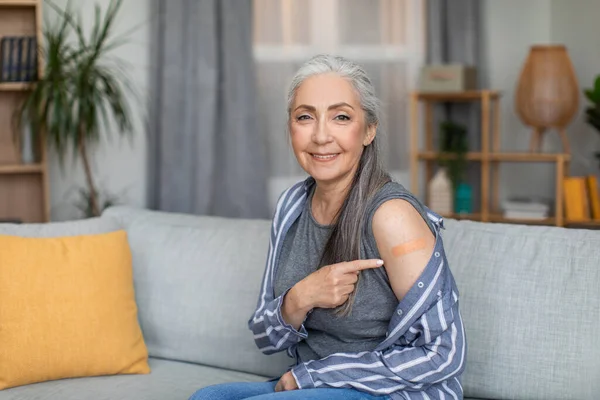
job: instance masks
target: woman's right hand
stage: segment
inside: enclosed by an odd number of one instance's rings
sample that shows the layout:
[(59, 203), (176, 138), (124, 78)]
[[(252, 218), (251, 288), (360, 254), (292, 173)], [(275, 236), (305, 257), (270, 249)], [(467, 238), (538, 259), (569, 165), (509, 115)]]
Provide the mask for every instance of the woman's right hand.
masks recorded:
[(313, 308), (335, 308), (345, 303), (354, 289), (358, 278), (358, 274), (361, 270), (382, 267), (383, 260), (373, 259), (344, 262), (325, 266), (314, 272), (299, 282), (288, 292), (284, 298), (282, 310), (282, 318), (296, 329), (300, 327), (306, 316)]
[(335, 308), (345, 303), (355, 288), (355, 285), (358, 280), (359, 272), (365, 269), (378, 268), (383, 265), (383, 261), (376, 259), (369, 259), (365, 260), (357, 260), (349, 262), (344, 262), (325, 266), (314, 272), (305, 278), (296, 285), (300, 296), (307, 307), (314, 308)]

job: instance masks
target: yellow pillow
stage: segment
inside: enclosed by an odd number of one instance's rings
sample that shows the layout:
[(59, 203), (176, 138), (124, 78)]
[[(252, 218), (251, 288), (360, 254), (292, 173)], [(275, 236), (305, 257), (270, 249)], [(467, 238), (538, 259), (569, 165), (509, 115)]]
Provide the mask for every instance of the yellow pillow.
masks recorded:
[(0, 390), (36, 382), (76, 377), (123, 374), (145, 374), (150, 373), (147, 350), (137, 318), (137, 307), (134, 296), (131, 255), (125, 230), (110, 233), (53, 238), (28, 238), (0, 235)]

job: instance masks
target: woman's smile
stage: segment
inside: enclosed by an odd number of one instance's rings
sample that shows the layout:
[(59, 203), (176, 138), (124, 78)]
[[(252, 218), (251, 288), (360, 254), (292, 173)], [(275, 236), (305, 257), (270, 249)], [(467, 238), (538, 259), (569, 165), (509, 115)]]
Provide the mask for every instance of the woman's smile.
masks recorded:
[(333, 161), (337, 159), (340, 153), (308, 153), (312, 156), (313, 160), (321, 163)]

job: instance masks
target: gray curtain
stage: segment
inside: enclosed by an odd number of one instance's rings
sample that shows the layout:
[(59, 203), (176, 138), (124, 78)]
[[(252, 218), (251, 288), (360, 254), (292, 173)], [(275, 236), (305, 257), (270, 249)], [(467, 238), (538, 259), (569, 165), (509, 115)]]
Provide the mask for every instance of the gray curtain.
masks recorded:
[[(439, 64), (458, 63), (476, 67), (478, 73), (479, 87), (482, 87), (484, 67), (481, 62), (480, 44), (482, 35), (480, 12), (481, 0), (427, 0), (427, 62), (431, 64)], [(481, 145), (480, 104), (475, 103), (446, 103), (435, 109), (436, 133), (439, 138), (438, 124), (444, 120), (449, 120), (467, 125), (470, 151), (478, 151)], [(476, 207), (480, 202), (480, 167), (470, 164), (467, 174), (467, 180), (473, 186), (474, 204)]]
[(265, 147), (257, 127), (255, 76), (252, 51), (252, 2), (231, 0), (154, 0), (154, 10), (152, 79), (150, 85), (151, 98), (149, 167), (150, 208), (167, 211), (244, 218), (268, 218), (266, 159)]

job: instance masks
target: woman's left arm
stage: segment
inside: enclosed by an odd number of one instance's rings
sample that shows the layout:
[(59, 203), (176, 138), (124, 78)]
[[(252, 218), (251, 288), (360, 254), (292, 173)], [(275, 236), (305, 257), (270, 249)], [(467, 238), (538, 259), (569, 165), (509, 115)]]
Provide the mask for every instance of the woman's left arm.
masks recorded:
[[(433, 385), (442, 384), (458, 376), (464, 368), (465, 338), (457, 301), (457, 293), (451, 292), (445, 296), (433, 289), (440, 286), (440, 278), (445, 268), (443, 259), (434, 248), (435, 237), (421, 216), (410, 203), (400, 199), (388, 201), (378, 208), (373, 219), (373, 232), (393, 290), (400, 302), (398, 308), (402, 313), (398, 323), (390, 327), (413, 333), (416, 338), (410, 344), (402, 345), (397, 342), (382, 351), (333, 354), (323, 359), (310, 361), (298, 365), (291, 370), (300, 388), (327, 387), (339, 387), (353, 388), (376, 394), (387, 394), (398, 391), (422, 391)], [(427, 266), (431, 273), (423, 274)], [(399, 332), (387, 332), (393, 335)]]

